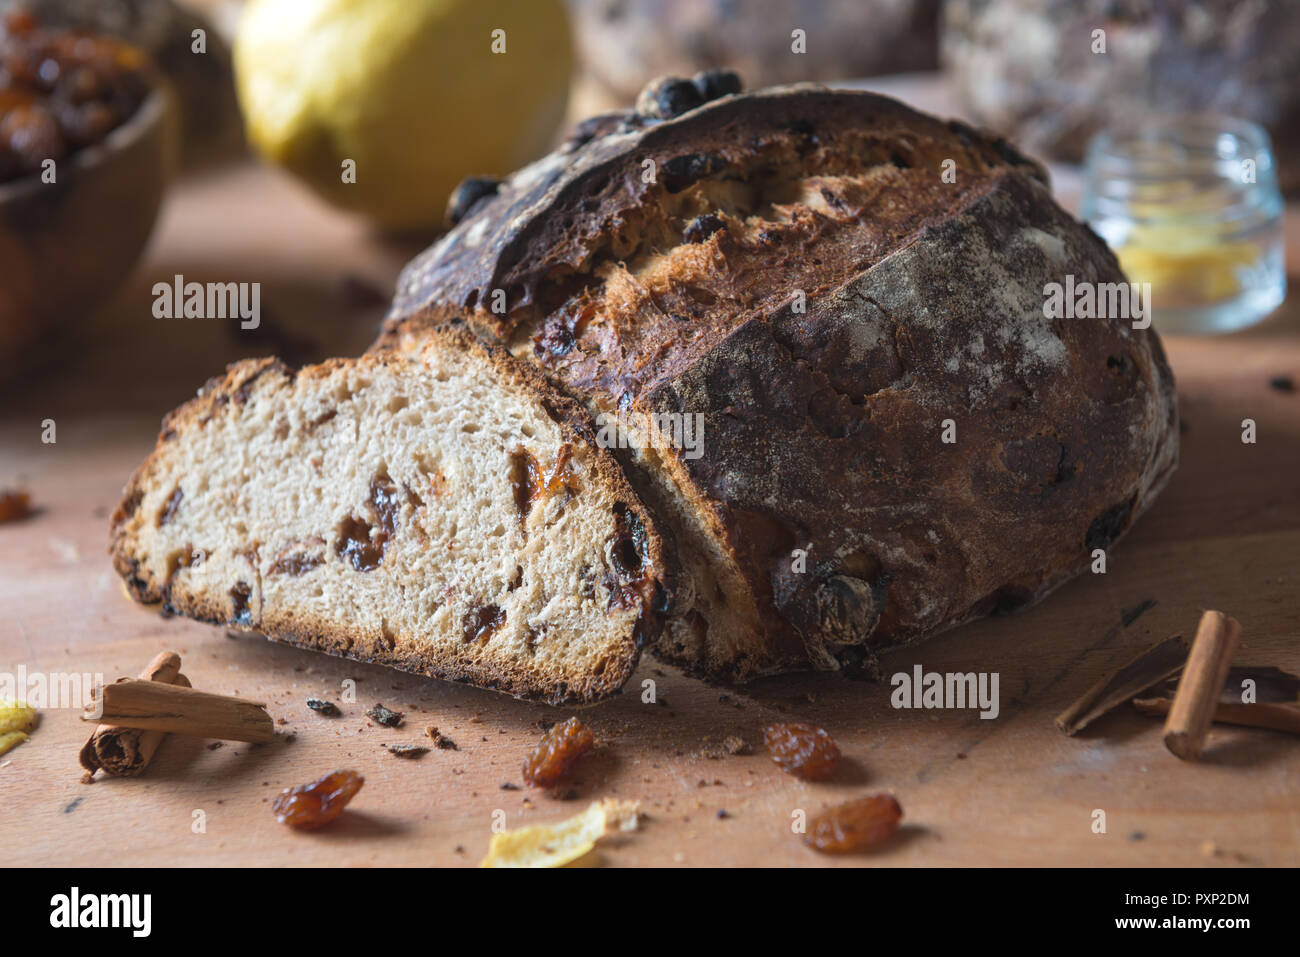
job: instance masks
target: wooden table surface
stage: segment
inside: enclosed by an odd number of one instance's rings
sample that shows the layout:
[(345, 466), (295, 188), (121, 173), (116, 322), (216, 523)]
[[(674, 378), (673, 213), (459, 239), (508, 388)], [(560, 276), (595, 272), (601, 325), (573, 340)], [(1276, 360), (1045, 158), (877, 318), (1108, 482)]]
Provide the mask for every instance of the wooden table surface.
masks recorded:
[[(641, 830), (609, 844), (596, 860), (622, 865), (999, 864), (1169, 865), (1300, 864), (1300, 743), (1278, 733), (1216, 727), (1202, 763), (1183, 764), (1163, 749), (1158, 722), (1123, 709), (1072, 740), (1057, 733), (1051, 718), (1105, 671), (1170, 632), (1193, 633), (1201, 609), (1217, 607), (1241, 620), (1246, 636), (1237, 661), (1300, 670), (1300, 395), (1269, 387), (1273, 375), (1300, 377), (1300, 295), (1250, 331), (1222, 338), (1166, 338), (1186, 422), (1181, 467), (1157, 503), (1113, 552), (1108, 573), (1077, 578), (1040, 605), (1012, 617), (974, 624), (888, 656), (885, 671), (998, 671), (1002, 705), (996, 721), (966, 712), (892, 710), (888, 687), (822, 675), (769, 679), (739, 691), (707, 686), (647, 658), (621, 698), (584, 714), (604, 744), (582, 767), (569, 800), (517, 789), (522, 758), (557, 711), (476, 690), (331, 658), (147, 611), (127, 600), (105, 556), (108, 516), (129, 473), (152, 446), (161, 415), (235, 357), (287, 351), (298, 359), (359, 352), (369, 342), (399, 266), (423, 243), (384, 241), (322, 207), (280, 175), (248, 165), (183, 183), (172, 192), (147, 257), (116, 304), (73, 338), (60, 365), (36, 367), (25, 381), (6, 383), (0, 405), (0, 487), (26, 484), (40, 512), (0, 531), (0, 667), (44, 673), (134, 674), (161, 648), (177, 649), (195, 687), (264, 700), (279, 723), (276, 741), (258, 746), (169, 737), (143, 777), (81, 784), (76, 755), (89, 730), (72, 707), (46, 710), (31, 740), (0, 760), (0, 864), (324, 865), (471, 865), (483, 857), (498, 809), (509, 827), (561, 819), (603, 795), (639, 800), (648, 817)], [(906, 812), (902, 834), (869, 859), (827, 860), (804, 848), (791, 829), (792, 815), (878, 789), (895, 793)], [(155, 320), (150, 287), (177, 274), (199, 281), (261, 281), (265, 328), (251, 334), (224, 320)], [(368, 781), (344, 817), (319, 834), (297, 834), (274, 822), (268, 804), (277, 791), (338, 767), (357, 768)], [(847, 759), (828, 783), (805, 784), (783, 774), (761, 752), (761, 726), (772, 719), (803, 719), (831, 729)], [(384, 743), (422, 742), (430, 724), (460, 745), (413, 761), (390, 756)], [(357, 680), (358, 698), (339, 719), (321, 718), (303, 705), (310, 695), (337, 699), (346, 678)], [(400, 729), (377, 729), (361, 713), (377, 702), (407, 713)], [(1300, 286), (1300, 213), (1288, 217), (1292, 287)], [(753, 755), (726, 755), (719, 743), (733, 734), (756, 746)], [(1258, 444), (1239, 441), (1243, 418), (1258, 422)], [(639, 690), (647, 678), (657, 683), (658, 703), (643, 704)], [(40, 442), (44, 419), (57, 421), (57, 443)], [(1124, 613), (1149, 600), (1157, 603), (1126, 627)], [(1092, 830), (1096, 809), (1106, 811), (1106, 833)]]

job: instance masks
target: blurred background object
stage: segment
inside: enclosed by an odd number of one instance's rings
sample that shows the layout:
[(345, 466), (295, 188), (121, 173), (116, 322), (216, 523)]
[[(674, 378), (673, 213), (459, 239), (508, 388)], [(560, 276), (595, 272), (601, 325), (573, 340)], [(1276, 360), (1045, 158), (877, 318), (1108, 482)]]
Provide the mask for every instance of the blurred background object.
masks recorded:
[[(572, 73), (570, 25), (560, 0), (255, 0), (246, 6), (234, 44), (237, 84), (250, 141), (262, 157), (291, 171), (334, 206), (360, 213), (384, 229), (426, 229), (440, 225), (450, 192), (467, 176), (502, 176), (548, 151), (565, 113)], [(355, 164), (353, 181), (343, 175), (348, 160)]]
[(174, 161), (175, 138), (173, 97), (143, 53), (116, 38), (43, 27), (28, 11), (8, 9), (0, 17), (0, 370), (29, 369), (67, 343), (63, 335), (123, 286), (150, 236)]
[[(568, 0), (573, 14), (588, 111), (630, 105), (646, 82), (665, 73), (686, 76), (711, 68), (731, 68), (741, 73), (746, 89), (803, 81), (823, 81), (934, 68), (937, 62), (938, 0)], [(792, 52), (792, 31), (804, 30), (807, 52)]]
[[(276, 351), (312, 357), (360, 351), (390, 297), (398, 269), (440, 229), (447, 201), (466, 176), (481, 189), (556, 145), (567, 123), (632, 102), (654, 76), (734, 67), (747, 88), (805, 80), (876, 90), (930, 112), (998, 129), (1027, 150), (1050, 159), (1054, 194), (1071, 211), (1079, 210), (1085, 145), (1098, 130), (1147, 123), (1195, 107), (1255, 120), (1271, 130), (1280, 178), (1300, 192), (1300, 0), (523, 0), (26, 0), (54, 23), (88, 26), (140, 44), (171, 79), (188, 162), (215, 167), (175, 184), (143, 268), (132, 269), (165, 188), (161, 129), (113, 139), (147, 153), (100, 183), (59, 184), (78, 196), (65, 207), (15, 188), (0, 216), (0, 331), (55, 332), (103, 304), (103, 343), (120, 334), (123, 313), (145, 308), (143, 329), (194, 350), (196, 365), (227, 345), (230, 358)], [(1276, 287), (1217, 229), (1185, 216), (1175, 227), (1106, 233), (1130, 270), (1214, 291)], [(199, 325), (159, 327), (148, 314), (147, 280), (181, 271), (223, 280), (247, 275), (266, 283), (267, 318), (261, 330), (231, 334)], [(242, 21), (239, 79), (244, 95), (242, 116), (231, 54)], [(246, 127), (269, 164), (257, 164), (243, 147)], [(192, 30), (206, 29), (207, 53), (192, 53)], [(1107, 224), (1143, 219), (1143, 209), (1125, 208)], [(341, 181), (343, 160), (357, 161), (356, 183)], [(491, 52), (494, 29), (505, 29), (506, 54)], [(1106, 31), (1106, 54), (1092, 53), (1096, 29)], [(365, 288), (362, 309), (339, 290)], [(803, 31), (806, 53), (792, 52), (794, 30)], [(241, 220), (220, 230), (228, 209)], [(124, 272), (128, 287), (110, 303)], [(65, 358), (67, 350), (53, 343), (48, 354)], [(1294, 231), (1294, 206), (1282, 218)]]
[(1283, 209), (1268, 135), (1259, 125), (1210, 113), (1151, 118), (1132, 128), (1109, 128), (1096, 136), (1088, 148), (1082, 217), (1115, 251), (1130, 282), (1148, 284), (1154, 321), (1161, 332), (1191, 334), (1232, 331), (1258, 322), (1282, 303), (1286, 291), (1282, 218)]
[[(1027, 151), (1080, 162), (1089, 139), (1106, 125), (1129, 126), (1159, 114), (1213, 111), (1257, 122), (1271, 131), (1280, 161), (1280, 179), (1285, 191), (1300, 190), (1300, 163), (1294, 153), (1300, 148), (1300, 3), (1295, 0), (946, 0), (940, 51), (952, 86), (974, 120), (1002, 132)], [(1093, 30), (1105, 30), (1105, 53), (1094, 52)]]
[[(183, 9), (170, 0), (0, 0), (0, 11), (25, 7), (45, 26), (66, 28), (120, 38), (145, 53), (171, 83), (177, 98), (181, 125), (183, 167), (193, 169), (219, 164), (243, 152), (241, 123), (235, 98), (230, 51), (219, 30), (199, 14)], [(193, 30), (204, 29), (205, 53), (192, 52)]]
[(238, 22), (245, 0), (175, 0), (179, 5), (200, 15), (213, 24), (229, 45), (233, 42)]

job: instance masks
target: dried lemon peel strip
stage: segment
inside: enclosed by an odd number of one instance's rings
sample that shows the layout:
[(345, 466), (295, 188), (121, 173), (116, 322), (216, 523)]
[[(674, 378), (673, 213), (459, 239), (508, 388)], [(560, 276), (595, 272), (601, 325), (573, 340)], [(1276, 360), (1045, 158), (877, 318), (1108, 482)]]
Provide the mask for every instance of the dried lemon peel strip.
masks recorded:
[(639, 806), (637, 802), (606, 799), (593, 803), (580, 814), (556, 824), (530, 826), (493, 835), (488, 852), (480, 867), (523, 867), (528, 868), (561, 867), (579, 860), (593, 850), (599, 839), (615, 831), (635, 831), (639, 821)]
[(36, 711), (25, 703), (7, 698), (0, 698), (0, 755), (4, 754), (16, 746), (28, 740), (28, 733), (35, 725)]

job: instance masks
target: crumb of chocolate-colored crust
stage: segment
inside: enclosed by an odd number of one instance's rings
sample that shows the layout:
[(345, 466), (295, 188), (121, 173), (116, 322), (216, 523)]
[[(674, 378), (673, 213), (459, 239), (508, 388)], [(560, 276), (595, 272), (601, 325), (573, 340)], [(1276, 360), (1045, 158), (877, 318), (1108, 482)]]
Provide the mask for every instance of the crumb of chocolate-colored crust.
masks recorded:
[(396, 727), (401, 724), (404, 718), (404, 714), (387, 708), (379, 702), (375, 706), (365, 712), (366, 716), (379, 725), (386, 727)]
[(387, 746), (387, 750), (395, 756), (410, 759), (417, 759), (428, 753), (430, 749), (424, 746), (411, 744), (395, 744)]
[(506, 791), (520, 790), (519, 786), (511, 782), (503, 782), (499, 787), (500, 790), (508, 790)]
[(752, 748), (744, 739), (734, 735), (729, 735), (723, 739), (722, 745), (729, 755), (742, 755), (752, 753)]
[(441, 733), (437, 727), (431, 725), (426, 727), (425, 732), (428, 737), (432, 740), (439, 749), (446, 750), (460, 750), (458, 746), (452, 739)]
[(15, 490), (6, 489), (0, 491), (0, 523), (12, 522), (29, 516), (32, 512), (31, 502), (29, 493)]
[(309, 698), (304, 702), (308, 708), (322, 715), (329, 717), (336, 717), (342, 715), (340, 710), (333, 702), (323, 699)]
[(701, 748), (694, 756), (712, 760), (719, 760), (729, 756), (735, 756), (751, 754), (753, 749), (749, 743), (739, 736), (732, 734), (725, 737), (719, 742), (710, 741), (706, 738)]

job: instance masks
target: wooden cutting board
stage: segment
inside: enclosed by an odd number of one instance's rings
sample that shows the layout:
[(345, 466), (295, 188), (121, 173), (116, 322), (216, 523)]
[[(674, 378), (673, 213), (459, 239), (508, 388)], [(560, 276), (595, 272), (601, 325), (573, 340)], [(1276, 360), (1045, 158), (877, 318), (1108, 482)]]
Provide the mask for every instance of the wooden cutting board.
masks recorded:
[[(126, 599), (104, 553), (108, 516), (129, 473), (152, 446), (160, 416), (233, 358), (279, 351), (298, 359), (359, 352), (369, 342), (400, 265), (428, 239), (388, 242), (325, 210), (283, 177), (249, 165), (183, 184), (172, 193), (147, 259), (117, 302), (68, 344), (62, 363), (7, 386), (0, 413), (0, 487), (25, 482), (40, 510), (30, 519), (0, 529), (0, 667), (46, 673), (133, 675), (161, 648), (176, 649), (195, 687), (264, 700), (278, 723), (277, 740), (259, 747), (170, 737), (143, 777), (83, 784), (75, 756), (89, 730), (73, 708), (46, 710), (31, 740), (0, 760), (0, 864), (318, 865), (470, 865), (482, 858), (498, 810), (509, 827), (559, 820), (603, 795), (639, 800), (649, 816), (640, 832), (611, 842), (596, 859), (620, 865), (1005, 864), (1009, 865), (1300, 865), (1300, 742), (1276, 733), (1216, 728), (1203, 762), (1185, 765), (1164, 750), (1158, 722), (1123, 709), (1072, 740), (1058, 734), (1051, 718), (1104, 672), (1170, 632), (1193, 633), (1201, 609), (1214, 606), (1239, 618), (1246, 633), (1237, 661), (1300, 669), (1300, 395), (1269, 387), (1273, 375), (1300, 377), (1300, 295), (1261, 326), (1227, 338), (1167, 338), (1185, 421), (1181, 467), (1151, 511), (1113, 552), (1106, 575), (1084, 575), (1023, 614), (974, 624), (888, 656), (885, 671), (999, 671), (1002, 714), (891, 709), (888, 687), (817, 675), (766, 680), (739, 691), (709, 686), (647, 659), (621, 699), (585, 713), (603, 745), (579, 770), (569, 799), (519, 790), (521, 761), (547, 723), (566, 713), (475, 690), (330, 658), (146, 611)], [(827, 860), (804, 848), (790, 827), (794, 815), (878, 789), (896, 793), (907, 815), (902, 834), (870, 859)], [(241, 333), (228, 321), (154, 319), (150, 287), (179, 274), (197, 281), (261, 281), (265, 321), (259, 333)], [(344, 817), (319, 834), (297, 834), (274, 822), (268, 804), (278, 791), (343, 766), (363, 772), (367, 783)], [(807, 785), (781, 773), (762, 752), (760, 728), (773, 719), (809, 720), (832, 730), (847, 758), (831, 782)], [(393, 757), (382, 745), (422, 742), (432, 725), (459, 745), (412, 761)], [(336, 719), (321, 718), (303, 705), (311, 695), (337, 700), (347, 678), (357, 681), (357, 699)], [(397, 730), (376, 728), (362, 714), (377, 701), (407, 714)], [(1300, 283), (1300, 212), (1288, 218), (1293, 286)], [(735, 734), (755, 748), (751, 755), (728, 755), (720, 743)], [(1239, 440), (1245, 417), (1257, 421), (1258, 443)], [(57, 443), (40, 442), (44, 419), (57, 421)], [(1106, 833), (1093, 832), (1096, 810), (1106, 812)], [(643, 702), (643, 682), (654, 682), (656, 703)], [(1148, 602), (1156, 603), (1126, 626), (1124, 616)]]

